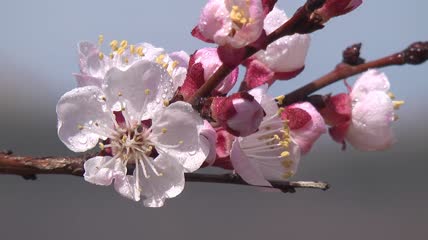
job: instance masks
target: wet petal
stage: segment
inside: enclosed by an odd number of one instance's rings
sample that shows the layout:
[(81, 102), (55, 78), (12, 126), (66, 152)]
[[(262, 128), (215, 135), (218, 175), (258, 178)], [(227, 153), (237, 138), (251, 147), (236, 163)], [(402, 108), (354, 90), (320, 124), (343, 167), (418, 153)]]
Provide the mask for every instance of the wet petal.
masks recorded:
[(174, 157), (187, 171), (192, 172), (199, 168), (205, 160), (209, 152), (209, 147), (200, 141), (200, 134), (204, 123), (201, 117), (193, 109), (190, 104), (183, 102), (177, 102), (170, 105), (162, 111), (159, 111), (153, 118), (152, 130), (153, 140), (157, 149), (159, 148), (161, 154), (164, 153)]
[(98, 142), (99, 138), (104, 139), (109, 136), (109, 132), (104, 129), (112, 129), (114, 125), (111, 117), (108, 112), (105, 111), (105, 103), (103, 99), (104, 94), (100, 88), (93, 86), (89, 86), (87, 87), (77, 88), (64, 94), (59, 101), (57, 105), (56, 110), (58, 117), (58, 135), (62, 142), (71, 150), (77, 152), (82, 152), (93, 148)]
[(355, 147), (360, 150), (366, 151), (383, 150), (387, 148), (393, 144), (395, 140), (391, 126), (394, 118), (394, 113), (393, 104), (389, 96), (382, 91), (373, 91), (368, 93), (364, 101), (357, 102), (354, 106), (352, 112), (352, 121), (345, 139)]
[(141, 60), (133, 65), (125, 71), (122, 71), (116, 68), (111, 69), (107, 74), (103, 89), (106, 94), (108, 103), (112, 107), (122, 103), (121, 107), (125, 107), (132, 121), (137, 122), (143, 119), (149, 119), (156, 112), (165, 106), (164, 105), (163, 101), (173, 96), (171, 78), (167, 72), (158, 64), (144, 60)]

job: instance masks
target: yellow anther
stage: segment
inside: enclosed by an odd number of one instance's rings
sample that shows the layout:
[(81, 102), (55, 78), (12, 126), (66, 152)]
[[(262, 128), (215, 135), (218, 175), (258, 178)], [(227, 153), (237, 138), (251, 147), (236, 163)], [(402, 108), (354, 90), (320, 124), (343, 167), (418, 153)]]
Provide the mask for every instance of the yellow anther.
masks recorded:
[(149, 95), (150, 93), (150, 89), (145, 89), (144, 91), (146, 95)]
[(165, 55), (162, 54), (160, 55), (157, 57), (156, 57), (155, 61), (159, 64), (164, 64), (164, 61)]
[(404, 105), (405, 102), (403, 101), (393, 101), (393, 105), (394, 109), (398, 110), (402, 105)]
[(125, 135), (123, 135), (121, 140), (124, 144), (126, 142), (127, 138), (127, 136)]
[(285, 141), (280, 141), (279, 144), (284, 147), (287, 148), (289, 147), (289, 143), (286, 139)]
[(135, 54), (135, 46), (134, 45), (130, 45), (130, 52), (131, 54)]
[(248, 23), (249, 19), (245, 17), (245, 12), (236, 5), (233, 5), (230, 13), (230, 17), (233, 22), (241, 28), (244, 25)]
[(285, 179), (287, 179), (291, 177), (295, 174), (294, 171), (287, 171), (287, 173), (286, 171), (282, 177)]
[(143, 47), (138, 47), (136, 50), (137, 54), (141, 57), (144, 56), (143, 49)]
[(117, 51), (118, 49), (118, 41), (116, 40), (114, 40), (110, 42), (110, 46), (112, 50), (113, 51)]
[(181, 140), (180, 139), (179, 144), (183, 144), (184, 142), (185, 141)]
[(113, 59), (114, 58), (114, 54), (112, 53), (109, 54), (110, 59)]
[(104, 55), (101, 51), (99, 54), (99, 59), (102, 60), (103, 60), (104, 56)]
[(279, 96), (275, 98), (278, 102), (279, 105), (282, 105), (284, 102), (285, 96), (283, 95), (281, 96)]
[(291, 160), (285, 160), (281, 162), (281, 163), (283, 167), (288, 169), (289, 168), (293, 165), (293, 161)]
[(163, 104), (165, 107), (169, 106), (169, 100), (165, 100), (164, 99)]
[(285, 111), (285, 109), (281, 107), (281, 108), (278, 109), (277, 114), (280, 115)]
[(281, 157), (285, 158), (289, 156), (291, 154), (287, 151), (283, 151), (280, 155), (281, 155)]
[(161, 131), (164, 135), (167, 131), (167, 128), (162, 128)]
[(280, 139), (279, 135), (276, 134), (272, 137), (276, 140), (280, 140)]
[(101, 45), (102, 44), (104, 40), (104, 37), (101, 33), (98, 37), (98, 44)]
[(83, 130), (84, 128), (84, 126), (79, 124), (78, 123), (77, 127), (79, 130)]
[(126, 48), (121, 47), (117, 49), (117, 54), (120, 55), (124, 53), (125, 49)]
[(176, 68), (178, 66), (179, 62), (177, 61), (173, 61), (171, 65), (172, 69)]
[(100, 143), (98, 144), (100, 149), (103, 150), (105, 149), (105, 145), (102, 143)]
[(123, 95), (122, 92), (118, 92), (117, 96), (118, 95), (120, 97)]
[(395, 95), (391, 92), (388, 92), (388, 95), (392, 100), (395, 99)]
[(122, 40), (120, 44), (120, 47), (126, 49), (128, 45), (128, 41), (124, 40)]

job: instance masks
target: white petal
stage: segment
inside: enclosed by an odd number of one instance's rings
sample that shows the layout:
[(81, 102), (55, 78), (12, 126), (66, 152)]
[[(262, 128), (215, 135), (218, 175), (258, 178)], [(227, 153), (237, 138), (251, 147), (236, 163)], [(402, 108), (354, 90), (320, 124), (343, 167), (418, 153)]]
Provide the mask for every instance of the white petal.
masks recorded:
[(175, 161), (177, 161), (189, 172), (197, 170), (202, 164), (206, 158), (209, 152), (209, 146), (200, 141), (200, 134), (204, 123), (202, 119), (196, 111), (194, 111), (190, 104), (183, 102), (177, 102), (170, 105), (162, 111), (157, 112), (152, 119), (152, 128), (153, 140), (157, 149), (164, 153), (174, 157)]
[[(158, 64), (146, 60), (142, 60), (137, 62), (124, 72), (116, 68), (111, 69), (106, 76), (105, 85), (103, 89), (107, 96), (107, 100), (111, 107), (121, 102), (125, 108), (133, 121), (138, 121), (142, 119), (150, 119), (153, 113), (164, 107), (163, 100), (167, 100), (172, 97), (172, 80), (168, 73)], [(141, 116), (141, 119), (136, 119)]]
[[(305, 61), (310, 43), (310, 36), (307, 34), (295, 34), (290, 36), (286, 36), (279, 39), (268, 45), (267, 49), (264, 51), (259, 51), (256, 55), (256, 57), (270, 68), (273, 72), (290, 72), (295, 71), (301, 68), (305, 65)], [(288, 18), (283, 10), (274, 7), (272, 11), (267, 15), (264, 21), (264, 28), (267, 34), (269, 34), (275, 30), (288, 20)]]
[[(166, 198), (171, 198), (175, 197), (181, 193), (184, 188), (185, 182), (184, 174), (184, 170), (181, 165), (176, 162), (175, 159), (171, 159), (170, 156), (161, 154), (157, 158), (153, 160), (153, 162), (157, 170), (162, 175), (158, 176), (150, 169), (146, 167), (148, 171), (149, 176), (147, 179), (142, 173), (139, 177), (142, 190), (141, 194), (144, 198), (144, 205), (148, 207), (162, 207)], [(148, 160), (152, 162), (152, 159)], [(142, 170), (140, 169), (140, 174)]]
[(108, 133), (99, 128), (112, 128), (114, 124), (110, 115), (104, 111), (105, 107), (105, 103), (102, 99), (103, 93), (100, 88), (93, 86), (87, 86), (89, 87), (76, 88), (64, 94), (59, 101), (57, 105), (56, 110), (58, 117), (58, 135), (62, 142), (70, 149), (76, 152), (82, 152), (92, 148), (98, 143), (99, 138), (104, 139), (109, 136)]
[(355, 100), (362, 100), (365, 96), (367, 94), (371, 91), (377, 91), (388, 92), (390, 88), (390, 84), (386, 75), (383, 73), (373, 69), (367, 71), (358, 79), (357, 80), (353, 86), (351, 93), (351, 98)]
[(278, 112), (278, 106), (274, 98), (267, 94), (268, 86), (268, 84), (264, 84), (256, 88), (250, 90), (248, 93), (254, 97), (257, 102), (261, 105), (266, 114), (266, 118), (277, 114)]
[(272, 186), (265, 178), (262, 172), (257, 163), (254, 162), (249, 159), (242, 150), (240, 146), (239, 140), (235, 140), (232, 145), (230, 156), (231, 162), (235, 170), (247, 183), (258, 186)]
[(352, 121), (349, 127), (346, 138), (352, 145), (358, 149), (365, 151), (383, 150), (389, 147), (395, 140), (391, 127), (394, 115), (393, 103), (388, 95), (382, 91), (372, 91), (367, 94), (363, 101), (356, 102), (352, 111)]
[(103, 79), (99, 78), (96, 78), (88, 75), (78, 74), (73, 74), (76, 80), (78, 88), (79, 87), (92, 86), (96, 86), (101, 88)]
[(215, 162), (216, 156), (216, 147), (217, 135), (215, 130), (212, 126), (208, 121), (204, 120), (204, 126), (202, 130), (201, 131), (200, 140), (203, 145), (208, 146), (209, 146), (209, 153), (205, 161), (207, 164), (211, 165)]
[(118, 193), (127, 198), (135, 201), (139, 201), (140, 199), (140, 193), (141, 195), (140, 189), (136, 186), (135, 181), (135, 176), (123, 175), (119, 175), (115, 177), (114, 186), (115, 189)]
[(114, 178), (119, 177), (126, 176), (126, 166), (120, 161), (109, 156), (101, 157), (103, 156), (98, 156), (87, 160), (84, 164), (85, 173), (84, 174), (84, 179), (89, 182), (94, 184), (107, 186), (111, 184)]
[(266, 32), (266, 34), (269, 34), (276, 30), (279, 27), (288, 20), (288, 18), (285, 12), (282, 10), (276, 7), (274, 7), (268, 14), (265, 18), (264, 21), (264, 29)]
[(99, 51), (99, 50), (96, 44), (93, 43), (88, 41), (82, 41), (78, 43), (78, 51), (79, 57), (83, 57), (84, 58), (89, 56), (94, 53), (98, 53)]

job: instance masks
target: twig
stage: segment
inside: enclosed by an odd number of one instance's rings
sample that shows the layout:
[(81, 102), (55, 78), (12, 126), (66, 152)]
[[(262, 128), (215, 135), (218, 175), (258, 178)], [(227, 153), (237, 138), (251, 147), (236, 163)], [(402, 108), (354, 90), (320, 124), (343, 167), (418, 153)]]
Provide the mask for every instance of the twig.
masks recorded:
[[(316, 80), (315, 80), (304, 86), (290, 93), (285, 95), (285, 99), (281, 105), (284, 106), (290, 105), (297, 102), (305, 100), (308, 96), (318, 90), (338, 81), (355, 75), (373, 68), (380, 68), (395, 65), (411, 64), (414, 65), (420, 64), (428, 60), (428, 42), (415, 42), (403, 51), (379, 59), (353, 66), (347, 63), (339, 63), (334, 70)], [(360, 56), (353, 56), (358, 59)], [(359, 54), (359, 48), (356, 54)]]
[[(35, 180), (37, 175), (42, 174), (61, 174), (79, 176), (83, 176), (84, 171), (83, 164), (88, 157), (43, 157), (15, 156), (10, 153), (12, 152), (0, 152), (0, 174), (9, 174), (22, 176), (26, 179)], [(193, 182), (218, 183), (228, 184), (243, 185), (251, 186), (236, 174), (213, 174), (191, 173), (186, 173), (185, 175), (186, 181)], [(295, 192), (297, 188), (301, 188), (327, 190), (329, 188), (329, 184), (323, 182), (303, 181), (270, 181), (273, 187), (282, 191), (291, 193)], [(129, 168), (133, 168), (131, 165)]]

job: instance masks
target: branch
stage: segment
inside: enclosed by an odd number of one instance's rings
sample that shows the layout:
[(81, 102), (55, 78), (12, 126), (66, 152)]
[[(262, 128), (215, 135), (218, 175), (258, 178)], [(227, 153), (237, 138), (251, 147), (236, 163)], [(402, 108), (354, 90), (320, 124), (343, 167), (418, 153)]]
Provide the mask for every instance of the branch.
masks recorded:
[[(338, 64), (334, 70), (316, 80), (315, 80), (304, 86), (290, 93), (285, 95), (285, 99), (281, 105), (282, 106), (287, 106), (300, 101), (304, 101), (308, 96), (318, 90), (338, 81), (366, 71), (373, 68), (379, 68), (396, 65), (412, 64), (413, 65), (421, 64), (428, 60), (428, 42), (415, 42), (403, 51), (372, 61), (365, 63), (360, 63), (365, 61), (359, 57), (359, 44), (347, 48), (344, 53), (344, 62)], [(354, 50), (354, 56), (349, 56), (350, 50)]]
[[(79, 176), (83, 176), (84, 171), (83, 164), (90, 156), (74, 157), (42, 157), (20, 156), (15, 156), (10, 152), (0, 152), (0, 174), (9, 174), (22, 176), (24, 179), (35, 180), (37, 175), (42, 174), (59, 174)], [(191, 182), (219, 183), (252, 186), (245, 182), (242, 178), (235, 174), (212, 174), (190, 173), (185, 174), (186, 181)], [(273, 187), (284, 192), (294, 193), (297, 188), (317, 189), (324, 190), (329, 189), (329, 185), (323, 182), (301, 181), (270, 181)], [(128, 167), (132, 169), (133, 165)]]
[(221, 82), (228, 75), (240, 64), (257, 52), (271, 43), (282, 37), (295, 34), (296, 33), (309, 33), (320, 29), (324, 26), (320, 25), (322, 20), (314, 17), (313, 12), (324, 5), (325, 0), (307, 0), (305, 4), (297, 10), (295, 14), (286, 22), (267, 36), (265, 44), (255, 44), (260, 46), (256, 47), (252, 46), (248, 46), (243, 49), (245, 55), (239, 60), (241, 61), (233, 64), (222, 64), (217, 70), (197, 91), (187, 102), (191, 103), (197, 110), (201, 99), (208, 96)]

